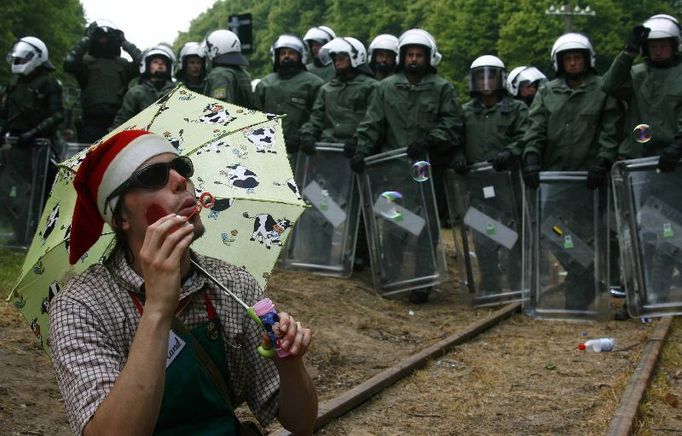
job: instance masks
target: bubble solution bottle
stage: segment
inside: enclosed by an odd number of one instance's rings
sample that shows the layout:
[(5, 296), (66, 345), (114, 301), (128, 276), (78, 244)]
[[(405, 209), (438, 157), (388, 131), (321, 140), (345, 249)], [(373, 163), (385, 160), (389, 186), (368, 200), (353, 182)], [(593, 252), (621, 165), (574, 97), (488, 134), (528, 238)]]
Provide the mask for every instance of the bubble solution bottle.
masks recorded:
[(599, 338), (597, 339), (592, 339), (578, 345), (578, 349), (582, 351), (599, 352), (605, 352), (612, 351), (614, 347), (615, 343), (614, 338)]
[(271, 342), (277, 353), (278, 357), (282, 358), (289, 356), (290, 352), (280, 349), (281, 336), (279, 329), (279, 317), (272, 301), (268, 298), (264, 298), (256, 303), (253, 307), (255, 313), (261, 321), (263, 326), (268, 334)]

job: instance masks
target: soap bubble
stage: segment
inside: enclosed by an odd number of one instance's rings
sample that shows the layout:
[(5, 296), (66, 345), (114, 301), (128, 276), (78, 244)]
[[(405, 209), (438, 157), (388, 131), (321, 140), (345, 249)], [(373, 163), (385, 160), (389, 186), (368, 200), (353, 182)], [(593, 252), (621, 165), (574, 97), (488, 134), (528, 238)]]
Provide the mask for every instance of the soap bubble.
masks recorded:
[(403, 197), (401, 193), (396, 191), (386, 191), (381, 194), (379, 200), (379, 210), (382, 216), (388, 219), (393, 220), (398, 220), (402, 217), (402, 213), (396, 207)]
[(651, 127), (647, 124), (639, 124), (633, 129), (633, 134), (636, 141), (640, 143), (646, 143), (652, 139), (652, 131)]
[(421, 183), (429, 179), (430, 168), (431, 166), (428, 161), (416, 161), (411, 167), (411, 175), (414, 180)]

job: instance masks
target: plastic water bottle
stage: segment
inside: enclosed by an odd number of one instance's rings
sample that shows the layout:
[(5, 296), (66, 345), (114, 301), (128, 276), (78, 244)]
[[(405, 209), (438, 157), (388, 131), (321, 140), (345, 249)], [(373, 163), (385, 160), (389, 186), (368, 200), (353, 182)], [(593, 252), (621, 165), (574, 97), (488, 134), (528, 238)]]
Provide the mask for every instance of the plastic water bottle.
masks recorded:
[(592, 339), (578, 345), (578, 349), (582, 351), (586, 350), (592, 352), (608, 352), (613, 350), (615, 343), (615, 338), (599, 338), (597, 339)]

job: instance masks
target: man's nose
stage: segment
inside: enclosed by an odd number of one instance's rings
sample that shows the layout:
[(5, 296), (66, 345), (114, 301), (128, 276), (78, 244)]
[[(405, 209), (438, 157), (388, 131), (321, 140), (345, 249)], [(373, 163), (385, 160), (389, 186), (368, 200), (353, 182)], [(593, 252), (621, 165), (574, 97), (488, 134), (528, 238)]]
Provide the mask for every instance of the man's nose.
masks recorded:
[(169, 184), (173, 191), (182, 191), (186, 190), (187, 186), (187, 179), (178, 173), (174, 168), (169, 171)]

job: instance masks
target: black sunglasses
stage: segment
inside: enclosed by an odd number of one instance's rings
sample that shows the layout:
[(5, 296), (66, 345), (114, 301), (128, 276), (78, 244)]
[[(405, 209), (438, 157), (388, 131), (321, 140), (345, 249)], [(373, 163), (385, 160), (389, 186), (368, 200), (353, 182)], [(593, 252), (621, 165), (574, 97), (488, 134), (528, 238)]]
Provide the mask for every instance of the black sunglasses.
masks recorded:
[(122, 194), (126, 191), (133, 188), (156, 189), (163, 187), (168, 183), (170, 169), (174, 169), (178, 174), (187, 179), (193, 176), (194, 172), (194, 168), (191, 159), (185, 156), (179, 156), (168, 162), (161, 162), (148, 165), (137, 170), (124, 182), (111, 193), (105, 200), (105, 211), (112, 199)]

